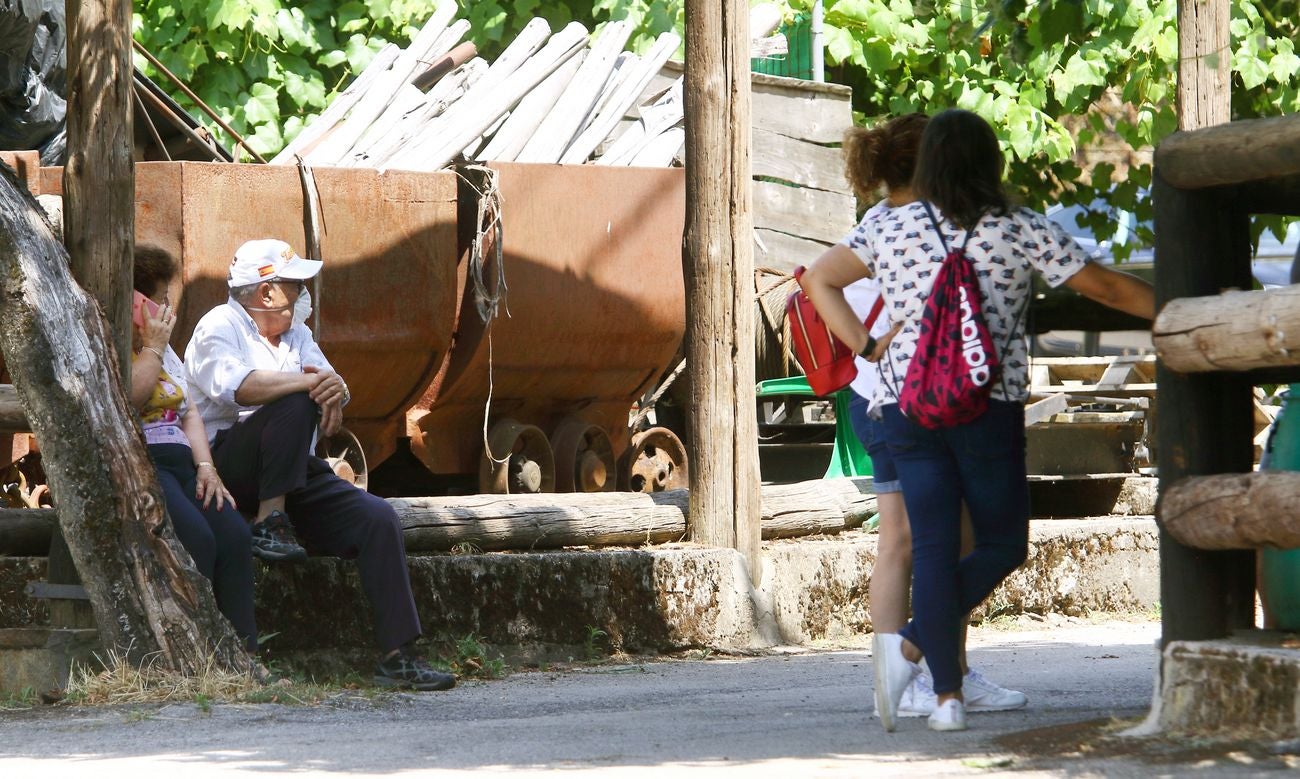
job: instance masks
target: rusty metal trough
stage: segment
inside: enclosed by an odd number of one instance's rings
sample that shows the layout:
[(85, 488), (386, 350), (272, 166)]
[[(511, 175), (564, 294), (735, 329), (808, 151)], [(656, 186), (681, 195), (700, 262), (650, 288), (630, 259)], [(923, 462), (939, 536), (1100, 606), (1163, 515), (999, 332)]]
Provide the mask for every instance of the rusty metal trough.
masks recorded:
[[(684, 218), (684, 180), (681, 171), (580, 166), (497, 164), (503, 207), (502, 253), (508, 294), (502, 315), (486, 326), (476, 312), (466, 259), (477, 219), (477, 193), (453, 172), (422, 173), (328, 168), (313, 171), (323, 220), (319, 342), (354, 393), (345, 421), (361, 442), (371, 467), (389, 457), (407, 435), (413, 452), (434, 475), (480, 475), (480, 488), (493, 491), (598, 490), (613, 487), (615, 460), (628, 449), (628, 408), (665, 371), (678, 349), (685, 329), (680, 250)], [(306, 253), (303, 191), (296, 167), (184, 162), (137, 163), (137, 242), (159, 245), (180, 259), (183, 277), (171, 294), (181, 313), (173, 346), (181, 351), (200, 316), (226, 299), (226, 271), (236, 246), (249, 238), (279, 236)], [(61, 194), (61, 169), (43, 168), (28, 184), (37, 194)], [(562, 442), (549, 467), (529, 446), (550, 449), (551, 437)], [(494, 242), (488, 232), (485, 277), (495, 275)], [(498, 462), (484, 457), (484, 414)], [(541, 432), (530, 439), (518, 431), (531, 427)]]

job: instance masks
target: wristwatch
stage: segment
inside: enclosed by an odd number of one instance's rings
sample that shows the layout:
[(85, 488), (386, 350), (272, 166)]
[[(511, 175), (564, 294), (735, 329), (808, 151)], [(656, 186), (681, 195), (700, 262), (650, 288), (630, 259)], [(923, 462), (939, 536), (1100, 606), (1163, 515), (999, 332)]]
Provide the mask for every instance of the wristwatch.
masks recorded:
[(858, 356), (869, 360), (872, 353), (877, 348), (877, 340), (869, 335), (865, 346), (858, 354)]

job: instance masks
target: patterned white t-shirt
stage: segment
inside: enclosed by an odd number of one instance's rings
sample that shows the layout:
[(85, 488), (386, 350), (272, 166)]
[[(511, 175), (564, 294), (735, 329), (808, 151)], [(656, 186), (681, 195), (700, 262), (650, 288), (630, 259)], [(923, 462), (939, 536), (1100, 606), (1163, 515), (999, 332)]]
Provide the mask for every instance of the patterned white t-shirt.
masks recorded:
[[(1064, 283), (1088, 263), (1088, 253), (1048, 218), (1027, 209), (1014, 209), (1004, 216), (983, 216), (966, 245), (966, 254), (974, 264), (983, 295), (982, 310), (1002, 362), (1001, 377), (993, 384), (992, 399), (1019, 401), (1026, 400), (1028, 359), (1025, 332), (1026, 309), (1032, 292), (1031, 272), (1037, 270), (1052, 288)], [(920, 201), (889, 210), (873, 228), (854, 232), (850, 246), (880, 282), (891, 321), (904, 323), (880, 363), (881, 377), (871, 407), (897, 402), (917, 342), (921, 316), (937, 271), (945, 256), (944, 246)], [(958, 248), (966, 239), (966, 233), (947, 220), (935, 209), (949, 247)]]
[[(864, 320), (880, 296), (880, 283), (876, 278), (868, 277), (853, 283), (843, 289), (846, 300), (859, 319)], [(880, 380), (878, 363), (872, 363), (859, 356), (854, 359), (858, 372), (850, 387), (858, 395), (869, 400), (875, 395), (875, 389)], [(889, 201), (885, 199), (869, 209), (852, 232), (838, 243), (851, 249), (862, 242), (861, 236), (868, 231), (877, 231), (879, 220), (890, 211)], [(882, 338), (891, 327), (888, 313), (883, 309), (870, 329), (872, 337)]]

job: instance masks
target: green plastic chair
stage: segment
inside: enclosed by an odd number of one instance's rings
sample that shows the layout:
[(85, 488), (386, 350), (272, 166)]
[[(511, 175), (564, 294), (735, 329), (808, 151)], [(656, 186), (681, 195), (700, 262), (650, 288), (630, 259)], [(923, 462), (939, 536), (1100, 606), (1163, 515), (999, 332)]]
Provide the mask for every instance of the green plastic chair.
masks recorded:
[[(836, 422), (835, 436), (830, 463), (823, 478), (859, 477), (872, 475), (870, 459), (862, 444), (854, 432), (849, 417), (849, 405), (854, 396), (852, 389), (846, 388), (834, 393)], [(797, 376), (762, 381), (757, 384), (756, 393), (759, 398), (778, 396), (793, 396), (816, 397), (804, 376)]]

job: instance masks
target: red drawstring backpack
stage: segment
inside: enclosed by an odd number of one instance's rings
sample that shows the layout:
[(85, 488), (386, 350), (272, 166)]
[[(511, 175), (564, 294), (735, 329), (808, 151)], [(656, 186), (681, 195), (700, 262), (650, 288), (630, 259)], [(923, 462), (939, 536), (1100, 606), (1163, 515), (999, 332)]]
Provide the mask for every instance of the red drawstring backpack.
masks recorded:
[(918, 341), (899, 395), (899, 409), (908, 418), (927, 429), (947, 428), (974, 420), (987, 411), (994, 377), (998, 375), (999, 361), (992, 336), (982, 314), (982, 296), (974, 266), (964, 251), (974, 229), (969, 230), (961, 248), (949, 248), (929, 203), (924, 203), (928, 215), (947, 253), (936, 275), (932, 289), (923, 310)]
[[(802, 369), (813, 392), (819, 396), (828, 396), (849, 385), (858, 374), (854, 359), (857, 355), (831, 332), (817, 312), (801, 286), (792, 292), (787, 299), (786, 311), (795, 358)], [(881, 312), (884, 298), (879, 296), (863, 323), (869, 330)], [(805, 268), (799, 265), (794, 271), (796, 281), (800, 280)]]

